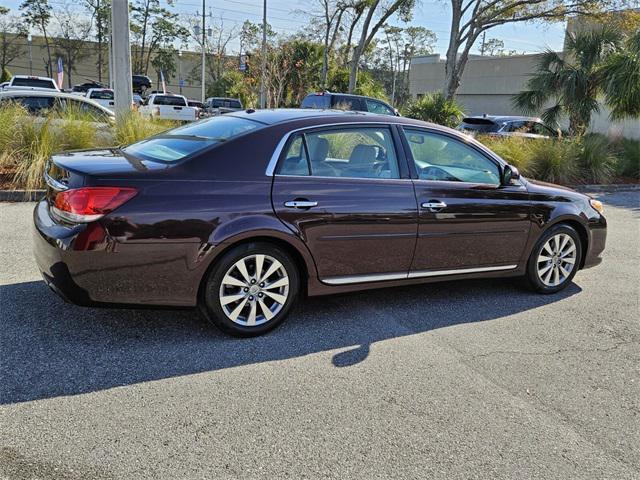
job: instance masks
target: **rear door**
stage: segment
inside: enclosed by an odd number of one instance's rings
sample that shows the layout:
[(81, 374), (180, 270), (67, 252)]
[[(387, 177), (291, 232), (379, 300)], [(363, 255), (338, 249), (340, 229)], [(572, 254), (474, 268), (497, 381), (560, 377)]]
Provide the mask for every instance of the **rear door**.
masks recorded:
[(331, 284), (343, 284), (399, 278), (406, 278), (414, 251), (417, 232), (417, 205), (406, 162), (398, 149), (400, 142), (397, 130), (385, 125), (321, 127), (294, 134), (290, 137), (281, 154), (274, 178), (272, 197), (274, 209), (279, 218), (306, 242), (314, 258), (321, 280)]
[(410, 164), (413, 174), (419, 213), (419, 224), (417, 245), (410, 276), (433, 276), (442, 274), (471, 273), (475, 271), (494, 271), (514, 269), (520, 261), (524, 251), (530, 228), (530, 201), (526, 188), (518, 182), (508, 185), (501, 185), (501, 167), (497, 161), (477, 147), (449, 134), (435, 130), (407, 127), (403, 129), (407, 148), (413, 160)]

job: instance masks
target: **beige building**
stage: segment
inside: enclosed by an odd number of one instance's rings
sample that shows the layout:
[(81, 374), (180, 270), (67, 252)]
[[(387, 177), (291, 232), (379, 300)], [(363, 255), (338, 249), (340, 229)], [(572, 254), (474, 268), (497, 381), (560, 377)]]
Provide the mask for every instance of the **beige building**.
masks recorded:
[[(201, 92), (201, 87), (199, 75), (200, 53), (184, 51), (180, 57), (176, 56), (176, 74), (167, 79), (167, 88), (174, 93), (180, 93), (179, 78), (183, 78), (184, 82), (182, 93), (189, 98), (200, 100)], [(8, 68), (12, 74), (46, 76), (47, 52), (43, 37), (33, 36), (31, 46), (26, 39), (20, 39), (21, 55), (8, 64)], [(72, 73), (71, 85), (65, 69), (64, 88), (83, 83), (89, 80), (98, 80), (98, 48), (96, 42), (86, 41), (86, 53), (78, 60)], [(108, 46), (104, 45), (103, 71), (101, 76), (104, 85), (109, 84)], [(51, 38), (52, 48), (51, 46), (54, 79), (57, 57), (57, 51), (55, 45), (55, 38)], [(151, 67), (148, 74), (155, 90), (157, 83), (157, 74)], [(194, 78), (193, 71), (198, 73)]]
[[(535, 70), (540, 54), (530, 54), (528, 55), (502, 56), (471, 56), (464, 72), (457, 98), (464, 107), (467, 114), (472, 115), (490, 114), (501, 115), (521, 115), (522, 113), (512, 106), (512, 97), (526, 88), (526, 82)], [(411, 62), (409, 75), (410, 93), (413, 99), (427, 92), (442, 90), (445, 83), (445, 60), (436, 54), (416, 57)], [(590, 130), (616, 136), (621, 135), (631, 138), (640, 139), (640, 119), (613, 123), (609, 120), (607, 108), (603, 107), (601, 112), (593, 116)], [(570, 28), (574, 28), (570, 22)]]

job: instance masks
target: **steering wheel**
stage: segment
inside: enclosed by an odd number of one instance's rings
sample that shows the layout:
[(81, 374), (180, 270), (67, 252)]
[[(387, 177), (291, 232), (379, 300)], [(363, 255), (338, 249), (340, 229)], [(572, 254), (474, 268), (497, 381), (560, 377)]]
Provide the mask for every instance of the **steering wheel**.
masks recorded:
[(427, 166), (420, 171), (419, 178), (425, 180), (455, 181), (460, 180), (453, 176), (443, 169), (435, 166)]

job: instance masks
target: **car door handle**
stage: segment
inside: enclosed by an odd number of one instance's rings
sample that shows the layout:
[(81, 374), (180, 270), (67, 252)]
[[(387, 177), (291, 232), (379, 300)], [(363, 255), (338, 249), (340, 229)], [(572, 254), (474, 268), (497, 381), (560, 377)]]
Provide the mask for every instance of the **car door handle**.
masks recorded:
[(430, 202), (425, 202), (421, 204), (421, 207), (432, 211), (436, 211), (444, 208), (447, 207), (447, 204), (441, 201), (433, 200), (428, 201)]
[(296, 200), (292, 201), (288, 201), (284, 203), (284, 206), (290, 208), (298, 208), (302, 209), (315, 207), (318, 205), (318, 201), (299, 200)]

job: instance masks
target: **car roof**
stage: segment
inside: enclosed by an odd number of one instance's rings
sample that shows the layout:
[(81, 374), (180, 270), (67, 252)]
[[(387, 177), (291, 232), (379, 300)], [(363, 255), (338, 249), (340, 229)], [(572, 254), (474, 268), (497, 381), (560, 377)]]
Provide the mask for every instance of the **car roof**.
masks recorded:
[(484, 119), (498, 123), (512, 121), (530, 121), (541, 122), (541, 119), (537, 117), (520, 116), (498, 115), (478, 115), (474, 116), (468, 116), (463, 118), (463, 122), (467, 119)]
[(260, 122), (268, 125), (272, 125), (286, 122), (312, 120), (323, 118), (328, 121), (332, 120), (340, 123), (359, 122), (401, 123), (406, 124), (414, 124), (418, 126), (427, 126), (436, 127), (441, 129), (445, 127), (405, 117), (397, 117), (357, 111), (329, 109), (293, 108), (284, 108), (280, 109), (250, 109), (232, 112), (224, 115), (245, 118)]
[(48, 77), (38, 76), (27, 75), (23, 75), (17, 74), (19, 75), (15, 75), (11, 78), (31, 79), (46, 80), (50, 80), (55, 82), (52, 78)]

